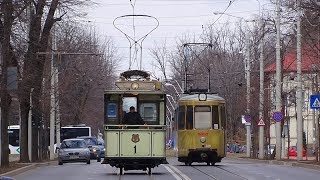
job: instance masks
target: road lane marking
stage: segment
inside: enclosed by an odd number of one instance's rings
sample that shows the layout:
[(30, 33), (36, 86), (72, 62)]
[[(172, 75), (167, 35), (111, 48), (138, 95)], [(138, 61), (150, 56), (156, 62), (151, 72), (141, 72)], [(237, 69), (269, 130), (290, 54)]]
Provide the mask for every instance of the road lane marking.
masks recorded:
[(163, 167), (175, 177), (175, 179), (180, 180), (182, 180), (175, 172), (166, 165), (162, 165)]
[(188, 176), (183, 173), (178, 169), (175, 167), (171, 165), (167, 165), (176, 172), (182, 177), (186, 180), (191, 180)]

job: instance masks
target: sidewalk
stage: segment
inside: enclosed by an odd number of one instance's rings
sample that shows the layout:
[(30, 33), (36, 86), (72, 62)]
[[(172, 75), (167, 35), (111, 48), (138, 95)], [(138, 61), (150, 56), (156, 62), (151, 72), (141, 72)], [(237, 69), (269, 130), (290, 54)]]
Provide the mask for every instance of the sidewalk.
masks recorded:
[(281, 160), (265, 160), (267, 159), (260, 160), (262, 159), (247, 158), (245, 154), (233, 153), (228, 153), (226, 157), (227, 158), (231, 159), (244, 160), (253, 162), (257, 162), (261, 163), (270, 164), (283, 165), (290, 166), (301, 167), (310, 169), (319, 170), (320, 172), (320, 162), (316, 162), (315, 159), (315, 157), (304, 157), (304, 160), (298, 162), (296, 157), (290, 157), (288, 160), (287, 157)]
[(9, 162), (10, 160), (10, 164), (8, 168), (2, 168), (0, 171), (0, 180), (1, 180), (2, 177), (12, 177), (27, 171), (34, 169), (38, 167), (51, 165), (58, 164), (58, 163), (56, 160), (44, 162), (34, 163), (19, 163), (19, 157), (18, 160), (15, 156), (11, 156)]

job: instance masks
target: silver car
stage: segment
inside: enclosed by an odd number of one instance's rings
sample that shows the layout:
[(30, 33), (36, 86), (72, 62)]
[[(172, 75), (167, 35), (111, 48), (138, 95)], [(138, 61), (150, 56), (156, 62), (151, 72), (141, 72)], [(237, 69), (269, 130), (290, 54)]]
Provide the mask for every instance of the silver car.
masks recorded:
[(59, 165), (63, 165), (63, 163), (70, 162), (85, 162), (88, 164), (90, 164), (90, 151), (84, 139), (67, 139), (63, 140), (59, 149), (58, 156), (58, 163)]

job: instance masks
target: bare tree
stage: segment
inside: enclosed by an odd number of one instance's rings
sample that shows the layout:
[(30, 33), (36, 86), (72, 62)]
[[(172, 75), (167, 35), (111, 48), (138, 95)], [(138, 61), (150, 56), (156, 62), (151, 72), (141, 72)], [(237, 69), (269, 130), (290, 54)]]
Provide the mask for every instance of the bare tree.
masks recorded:
[(8, 135), (7, 131), (9, 115), (9, 109), (11, 102), (11, 97), (8, 91), (7, 86), (8, 86), (7, 81), (8, 74), (7, 71), (8, 67), (13, 58), (11, 57), (12, 53), (10, 43), (11, 30), (13, 22), (13, 4), (12, 0), (4, 0), (1, 4), (1, 15), (3, 15), (3, 19), (4, 20), (0, 19), (0, 38), (1, 50), (0, 48), (1, 56), (1, 78), (0, 82), (1, 82), (0, 92), (1, 104), (0, 103), (1, 111), (1, 137), (0, 142), (2, 143), (1, 150), (1, 166), (8, 166), (9, 164)]
[(162, 74), (165, 80), (169, 79), (168, 78), (167, 71), (168, 67), (168, 63), (169, 53), (170, 53), (167, 48), (166, 45), (166, 40), (163, 44), (159, 45), (155, 44), (155, 47), (152, 49), (150, 49), (150, 52), (156, 62), (154, 65), (157, 68), (155, 69), (161, 70), (159, 71), (163, 73)]

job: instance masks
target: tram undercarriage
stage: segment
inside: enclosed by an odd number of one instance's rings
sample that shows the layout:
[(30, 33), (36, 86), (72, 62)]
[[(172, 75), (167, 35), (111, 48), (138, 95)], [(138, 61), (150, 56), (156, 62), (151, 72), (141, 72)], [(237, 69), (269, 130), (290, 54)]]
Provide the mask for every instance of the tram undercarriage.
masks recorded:
[(127, 171), (128, 170), (144, 170), (144, 171), (148, 169), (150, 175), (151, 171), (151, 167), (152, 168), (159, 166), (161, 164), (168, 164), (168, 161), (167, 163), (166, 158), (105, 158), (102, 164), (108, 164), (113, 167), (120, 168), (120, 174), (123, 174), (123, 170)]
[(216, 162), (221, 162), (221, 160), (223, 157), (218, 156), (218, 154), (216, 151), (216, 149), (189, 149), (189, 152), (187, 157), (178, 157), (178, 161), (180, 162), (184, 162), (186, 166), (187, 165), (191, 165), (194, 162), (200, 162), (198, 163), (204, 162), (208, 164), (206, 165), (215, 165)]

